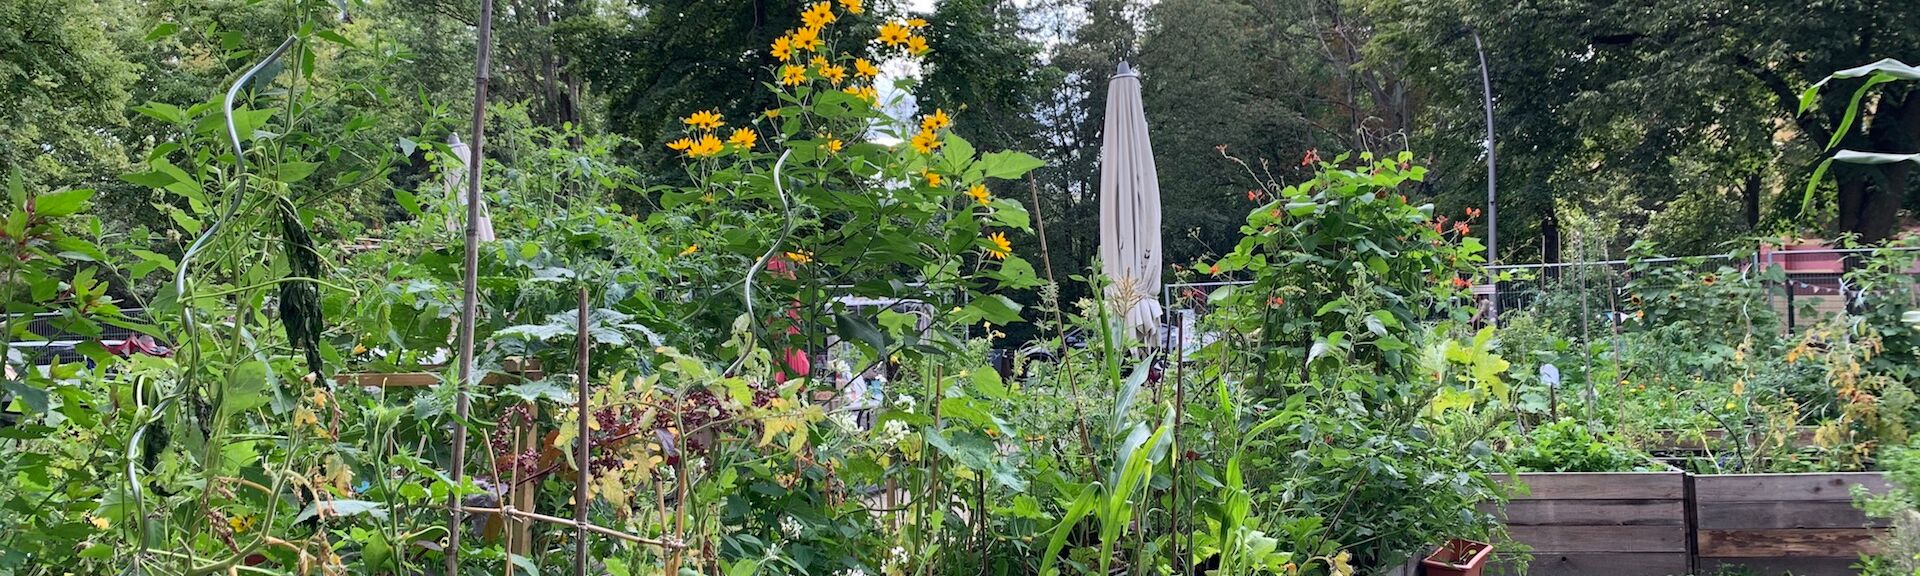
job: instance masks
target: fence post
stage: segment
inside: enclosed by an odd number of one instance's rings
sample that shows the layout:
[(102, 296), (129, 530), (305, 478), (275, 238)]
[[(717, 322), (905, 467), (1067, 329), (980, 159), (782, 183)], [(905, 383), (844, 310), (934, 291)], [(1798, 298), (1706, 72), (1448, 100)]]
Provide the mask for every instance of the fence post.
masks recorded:
[(1697, 500), (1695, 486), (1695, 475), (1690, 472), (1683, 472), (1683, 499), (1685, 536), (1686, 540), (1685, 545), (1689, 574), (1700, 574), (1700, 559), (1698, 542)]
[(576, 402), (578, 414), (578, 427), (576, 443), (577, 456), (575, 462), (578, 474), (575, 490), (576, 552), (575, 567), (576, 576), (585, 576), (588, 551), (587, 524), (588, 501), (590, 474), (589, 381), (588, 377), (590, 340), (589, 292), (583, 285), (578, 291), (576, 393)]

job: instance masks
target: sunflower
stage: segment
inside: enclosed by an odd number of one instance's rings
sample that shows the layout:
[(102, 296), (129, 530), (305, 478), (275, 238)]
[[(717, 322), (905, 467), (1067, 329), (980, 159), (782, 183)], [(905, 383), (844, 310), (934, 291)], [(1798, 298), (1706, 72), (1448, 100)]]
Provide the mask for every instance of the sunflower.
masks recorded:
[(1012, 247), (1010, 242), (1003, 233), (996, 232), (988, 237), (991, 246), (987, 248), (987, 252), (990, 257), (997, 259), (1004, 260), (1011, 255)]
[(921, 55), (926, 53), (929, 49), (927, 41), (924, 37), (914, 36), (908, 40), (907, 47), (910, 52), (916, 55)]
[(928, 23), (925, 19), (919, 18), (913, 18), (905, 21), (906, 26), (917, 29), (927, 27)]
[(810, 252), (804, 251), (798, 251), (796, 252), (785, 252), (785, 256), (794, 263), (803, 265), (812, 262), (812, 256)]
[(843, 142), (836, 138), (830, 138), (824, 145), (827, 150), (831, 153), (839, 153), (843, 147)]
[(781, 78), (780, 82), (782, 85), (795, 86), (806, 82), (806, 70), (803, 66), (787, 65), (781, 68)]
[(793, 47), (798, 50), (811, 51), (817, 49), (821, 44), (818, 28), (807, 27), (793, 32), (791, 36), (791, 43)]
[(672, 150), (682, 152), (689, 150), (695, 143), (690, 139), (684, 137), (667, 143), (667, 146)]
[(794, 47), (790, 36), (781, 36), (772, 43), (771, 54), (783, 62), (791, 60), (794, 55)]
[(906, 43), (911, 35), (910, 29), (900, 23), (892, 22), (888, 22), (881, 27), (878, 34), (878, 40), (889, 47), (899, 46)]
[(984, 185), (977, 183), (970, 187), (967, 193), (970, 197), (974, 198), (979, 205), (984, 206), (989, 206), (991, 199), (991, 195)]
[(855, 59), (854, 65), (856, 74), (860, 76), (870, 78), (877, 77), (879, 70), (873, 63), (868, 60), (863, 58)]
[(679, 252), (679, 256), (688, 256), (697, 253), (701, 247), (696, 243), (687, 246), (686, 248)]
[(804, 11), (801, 16), (805, 27), (817, 29), (834, 22), (837, 18), (833, 12), (830, 2), (817, 2)]
[(911, 143), (914, 149), (923, 154), (930, 154), (942, 145), (936, 133), (930, 130), (924, 129), (911, 138)]
[(943, 109), (936, 109), (934, 113), (926, 116), (921, 119), (921, 126), (923, 130), (937, 130), (947, 128), (952, 125), (951, 119)]
[(877, 89), (870, 86), (849, 86), (842, 89), (843, 92), (859, 98), (865, 101), (870, 105), (876, 104), (877, 98)]
[(941, 187), (944, 178), (939, 173), (928, 170), (923, 171), (923, 175), (927, 183), (931, 187)]
[(715, 129), (725, 124), (720, 115), (715, 111), (699, 111), (683, 119), (683, 123), (689, 126), (702, 129), (709, 130)]
[(843, 82), (847, 76), (846, 67), (838, 65), (827, 65), (820, 68), (820, 75), (834, 84), (837, 85)]
[(864, 13), (863, 0), (839, 0), (840, 4), (848, 13), (857, 15)]
[(705, 134), (700, 137), (687, 152), (687, 156), (696, 158), (703, 157), (707, 157), (716, 155), (723, 150), (724, 146), (723, 142), (718, 138), (711, 134)]
[(727, 142), (739, 145), (743, 148), (747, 149), (751, 149), (757, 141), (757, 134), (750, 129), (743, 128), (734, 130)]

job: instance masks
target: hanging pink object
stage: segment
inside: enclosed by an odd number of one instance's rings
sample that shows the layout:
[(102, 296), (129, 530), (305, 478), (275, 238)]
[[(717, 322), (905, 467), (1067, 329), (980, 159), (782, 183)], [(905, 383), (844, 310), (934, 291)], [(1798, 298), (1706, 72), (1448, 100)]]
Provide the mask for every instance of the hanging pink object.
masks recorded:
[(793, 378), (803, 377), (811, 372), (811, 364), (808, 355), (802, 350), (790, 348), (783, 353), (783, 360), (786, 370), (775, 375), (782, 380), (789, 379), (787, 374), (791, 372)]

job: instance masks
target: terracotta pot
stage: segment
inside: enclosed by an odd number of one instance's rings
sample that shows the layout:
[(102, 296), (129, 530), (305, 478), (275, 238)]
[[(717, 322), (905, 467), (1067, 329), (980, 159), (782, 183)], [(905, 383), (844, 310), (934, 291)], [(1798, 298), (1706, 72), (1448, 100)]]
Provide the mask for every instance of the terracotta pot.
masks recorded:
[(1491, 557), (1493, 548), (1490, 544), (1464, 539), (1453, 539), (1430, 554), (1420, 562), (1427, 576), (1481, 576), (1486, 564)]

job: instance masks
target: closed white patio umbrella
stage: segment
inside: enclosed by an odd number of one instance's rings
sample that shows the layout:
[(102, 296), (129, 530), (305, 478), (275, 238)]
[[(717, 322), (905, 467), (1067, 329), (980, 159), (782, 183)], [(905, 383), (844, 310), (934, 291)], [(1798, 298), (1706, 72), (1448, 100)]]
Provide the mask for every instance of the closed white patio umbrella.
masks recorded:
[(1138, 74), (1122, 61), (1110, 82), (1106, 105), (1101, 156), (1101, 238), (1100, 253), (1103, 272), (1111, 281), (1106, 294), (1112, 307), (1122, 316), (1124, 324), (1139, 341), (1155, 344), (1162, 309), (1158, 297), (1161, 288), (1162, 262), (1161, 211), (1157, 175), (1144, 114)]
[[(471, 156), (470, 148), (455, 134), (449, 134), (448, 142), (451, 149), (460, 162), (459, 167), (448, 171), (446, 179), (447, 190), (457, 198), (457, 206), (462, 207), (466, 205), (467, 188), (464, 184), (467, 176), (467, 169)], [(477, 223), (477, 239), (482, 242), (490, 242), (495, 240), (495, 234), (487, 205), (482, 197), (480, 209), (480, 217)], [(464, 225), (460, 217), (465, 213), (464, 209), (459, 209), (449, 216), (447, 227), (450, 232), (463, 233)]]

